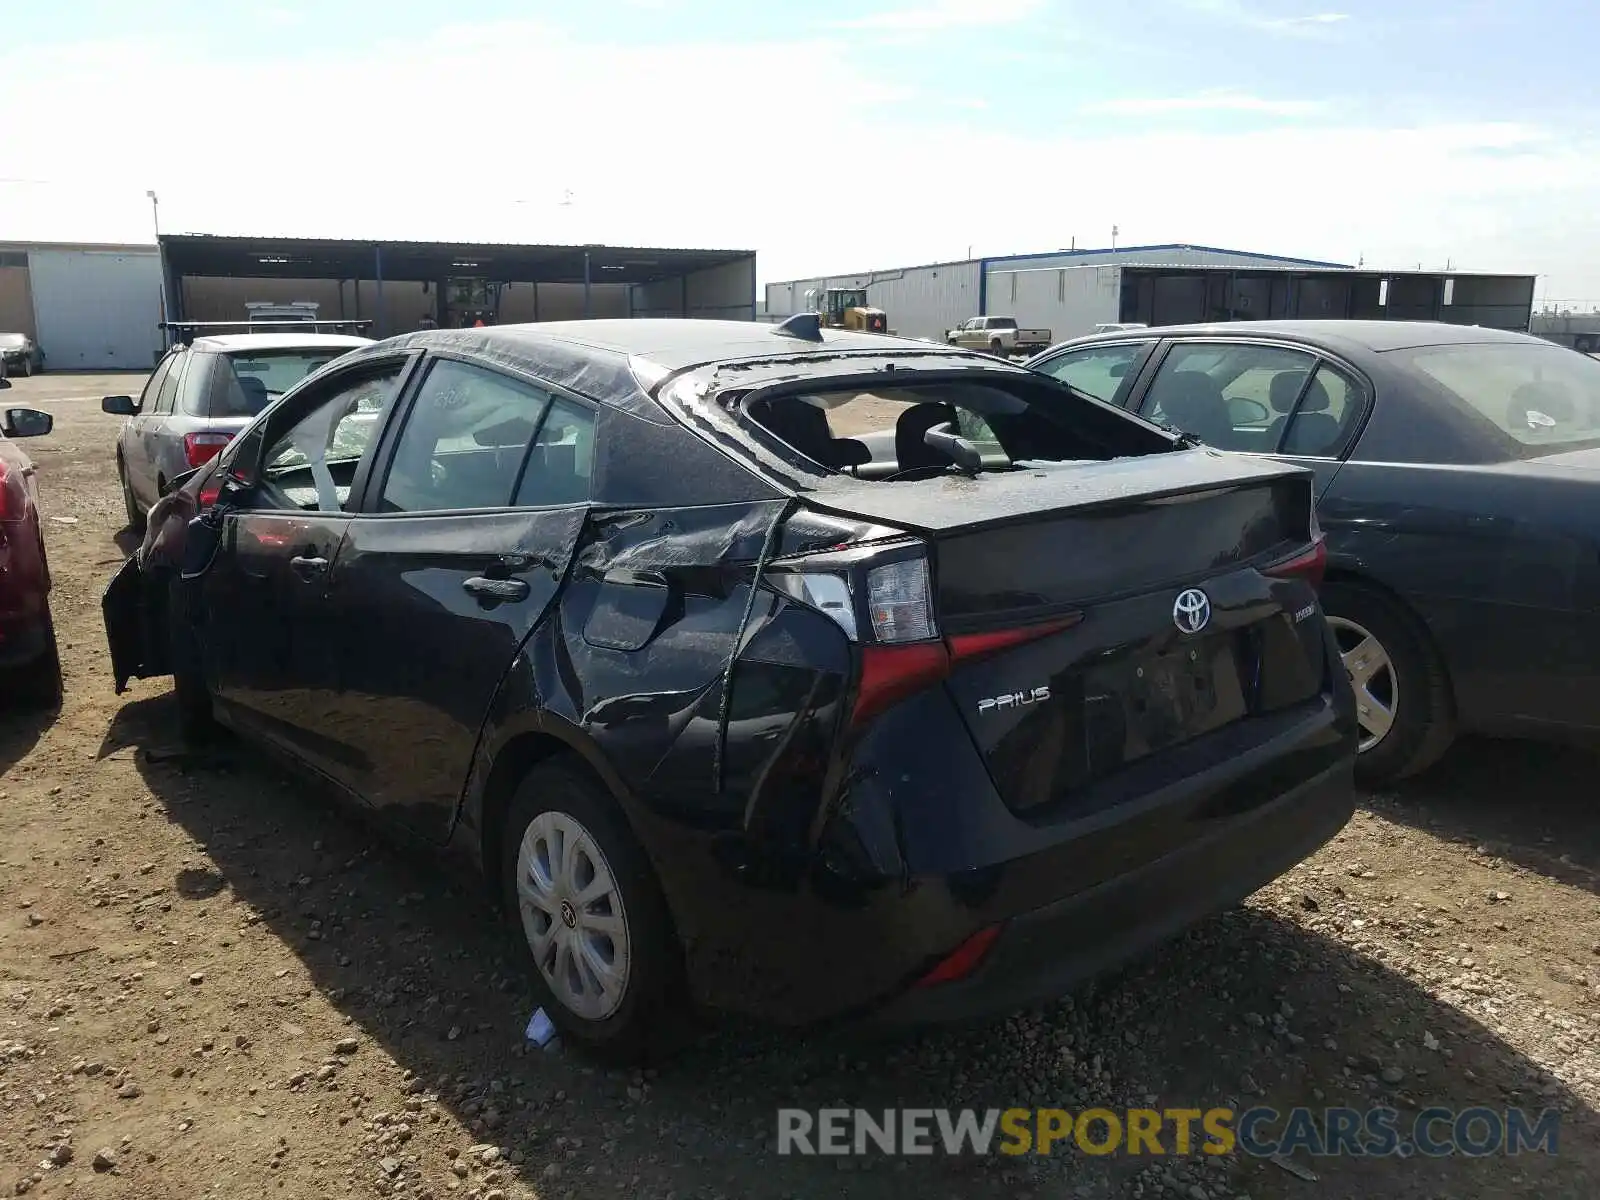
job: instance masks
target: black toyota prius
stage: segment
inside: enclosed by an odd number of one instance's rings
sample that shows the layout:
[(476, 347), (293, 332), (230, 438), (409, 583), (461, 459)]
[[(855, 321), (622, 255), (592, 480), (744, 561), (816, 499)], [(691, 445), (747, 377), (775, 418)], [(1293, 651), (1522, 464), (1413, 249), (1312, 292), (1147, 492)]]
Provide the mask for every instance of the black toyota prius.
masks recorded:
[(543, 1002), (567, 1039), (618, 1058), (647, 1053), (693, 1005), (740, 1010), (781, 1022), (953, 1019), (1040, 1001), (1259, 888), (1331, 838), (1353, 811), (1354, 700), (1315, 594), (1325, 556), (1304, 468), (1214, 451), (1040, 375), (970, 351), (821, 328), (802, 316), (780, 325), (705, 321), (598, 321), (419, 332), (358, 349), (279, 399), (153, 513), (145, 544), (109, 586), (103, 603), (118, 691), (133, 677), (172, 674), (188, 735), (226, 728), (281, 751), (408, 836), (470, 862), (521, 928)]

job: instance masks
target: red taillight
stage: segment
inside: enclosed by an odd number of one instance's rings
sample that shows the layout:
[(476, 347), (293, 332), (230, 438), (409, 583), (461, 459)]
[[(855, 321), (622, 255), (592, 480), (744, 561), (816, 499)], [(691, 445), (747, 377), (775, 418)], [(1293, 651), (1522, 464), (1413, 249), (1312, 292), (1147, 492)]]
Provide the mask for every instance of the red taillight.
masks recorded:
[(207, 481), (201, 488), (198, 494), (198, 506), (202, 511), (216, 504), (220, 497), (222, 486), (220, 477)]
[(1319, 535), (1309, 548), (1264, 570), (1265, 575), (1282, 578), (1303, 578), (1315, 589), (1320, 589), (1326, 568), (1327, 556), (1325, 540)]
[(14, 486), (8, 478), (9, 472), (5, 460), (0, 458), (0, 520), (11, 520), (20, 517), (20, 510), (14, 511), (16, 507), (16, 502), (11, 493)]
[(1007, 649), (1065, 630), (1082, 621), (1082, 613), (1075, 613), (1047, 622), (1023, 627), (947, 637), (944, 641), (927, 641), (895, 645), (871, 644), (862, 647), (861, 679), (851, 723), (859, 726), (912, 694), (947, 677), (953, 665)]
[(947, 640), (952, 660), (963, 661), (981, 657), (1059, 632), (1078, 624), (1083, 618), (1082, 613), (1072, 613), (1051, 621), (1023, 627), (980, 633), (950, 636)]
[(214, 457), (231, 441), (232, 435), (224, 433), (192, 433), (184, 435), (184, 446), (186, 458), (190, 467), (198, 467), (203, 465)]
[(943, 641), (931, 641), (898, 645), (867, 645), (862, 648), (860, 681), (851, 724), (861, 725), (906, 697), (942, 679), (948, 674), (950, 662), (949, 653)]
[(957, 949), (940, 961), (932, 970), (917, 981), (914, 987), (927, 987), (957, 981), (970, 975), (979, 967), (998, 938), (1000, 927), (996, 925), (982, 928), (961, 943)]

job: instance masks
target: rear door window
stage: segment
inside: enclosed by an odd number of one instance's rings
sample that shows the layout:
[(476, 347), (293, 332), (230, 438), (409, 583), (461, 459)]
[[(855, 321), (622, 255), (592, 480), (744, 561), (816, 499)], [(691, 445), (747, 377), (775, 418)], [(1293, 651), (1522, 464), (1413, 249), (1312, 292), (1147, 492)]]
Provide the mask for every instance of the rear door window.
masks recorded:
[(1347, 372), (1324, 360), (1318, 366), (1285, 430), (1277, 452), (1285, 455), (1332, 458), (1341, 457), (1353, 436), (1365, 405), (1365, 389)]
[(139, 400), (139, 411), (142, 416), (154, 413), (156, 400), (163, 384), (171, 370), (177, 356), (169, 353), (158, 365), (147, 381), (141, 392)]
[(1269, 454), (1277, 449), (1285, 422), (1318, 362), (1312, 354), (1279, 347), (1248, 343), (1179, 342), (1168, 351), (1142, 402), (1141, 411), (1147, 418), (1189, 434), (1218, 449)]
[(1037, 367), (1041, 371), (1065, 382), (1085, 393), (1108, 403), (1121, 404), (1153, 342), (1145, 341), (1083, 347), (1069, 351)]
[(594, 444), (595, 418), (593, 412), (572, 401), (556, 397), (551, 403), (529, 455), (514, 500), (518, 507), (537, 507), (580, 503), (590, 498)]
[(155, 399), (154, 412), (163, 415), (171, 414), (174, 410), (176, 394), (187, 364), (191, 357), (189, 352), (174, 356), (168, 371), (161, 381)]
[[(530, 444), (553, 397), (549, 391), (524, 381), (463, 362), (441, 359), (432, 364), (407, 415), (381, 495), (380, 512), (424, 512), (506, 507), (511, 504)], [(541, 448), (551, 461), (575, 462), (576, 441), (571, 457), (556, 453), (554, 445)]]

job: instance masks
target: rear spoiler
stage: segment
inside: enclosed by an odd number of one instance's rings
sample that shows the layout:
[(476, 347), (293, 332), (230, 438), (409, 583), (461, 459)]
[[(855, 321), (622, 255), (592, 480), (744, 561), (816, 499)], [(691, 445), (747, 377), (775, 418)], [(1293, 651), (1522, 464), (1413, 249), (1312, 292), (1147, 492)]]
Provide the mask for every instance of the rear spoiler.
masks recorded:
[(198, 336), (211, 332), (248, 332), (266, 329), (275, 331), (280, 330), (322, 332), (360, 332), (370, 327), (374, 322), (370, 319), (246, 319), (236, 321), (165, 321), (159, 326), (172, 335), (171, 341), (189, 345)]

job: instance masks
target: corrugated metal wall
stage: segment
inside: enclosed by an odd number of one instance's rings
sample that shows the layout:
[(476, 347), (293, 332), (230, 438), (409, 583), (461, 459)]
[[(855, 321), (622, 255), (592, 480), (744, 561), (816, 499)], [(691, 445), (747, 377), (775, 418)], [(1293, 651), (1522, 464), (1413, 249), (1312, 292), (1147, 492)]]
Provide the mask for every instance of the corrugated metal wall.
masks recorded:
[[(435, 296), (418, 282), (389, 280), (383, 283), (383, 321), (379, 321), (378, 286), (375, 280), (279, 279), (254, 279), (223, 277), (185, 277), (182, 282), (185, 319), (227, 321), (241, 320), (248, 314), (244, 304), (251, 301), (313, 301), (319, 304), (319, 317), (374, 320), (370, 336), (391, 335), (417, 329), (423, 315), (434, 313)], [(561, 283), (514, 283), (501, 285), (498, 324), (579, 319), (584, 315), (582, 285)], [(629, 314), (627, 285), (595, 283), (590, 288), (590, 314), (596, 318), (626, 318)]]
[(988, 275), (986, 306), (988, 314), (1014, 316), (1022, 327), (1050, 329), (1053, 342), (1089, 333), (1097, 323), (1119, 321), (1122, 269), (1118, 266), (1075, 266), (1066, 268), (1013, 270)]
[(49, 368), (58, 370), (149, 369), (162, 349), (160, 322), (161, 273), (159, 259), (153, 247), (149, 252), (81, 249), (29, 249), (28, 267), (38, 338)]
[(889, 328), (902, 337), (943, 339), (946, 331), (968, 318), (979, 314), (979, 260), (846, 276), (825, 277), (766, 285), (767, 314), (780, 318), (805, 310), (807, 290), (824, 290), (828, 288), (867, 288), (869, 302), (887, 313)]
[(1131, 266), (1230, 266), (1280, 268), (1325, 268), (1331, 264), (1248, 252), (1192, 246), (1164, 246), (1160, 247), (1070, 251), (984, 260), (990, 272), (1012, 270), (1104, 265)]
[(757, 317), (755, 258), (751, 256), (676, 278), (636, 286), (633, 290), (631, 315), (635, 317), (681, 317), (751, 321)]

